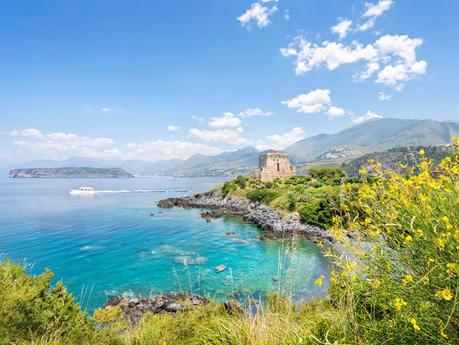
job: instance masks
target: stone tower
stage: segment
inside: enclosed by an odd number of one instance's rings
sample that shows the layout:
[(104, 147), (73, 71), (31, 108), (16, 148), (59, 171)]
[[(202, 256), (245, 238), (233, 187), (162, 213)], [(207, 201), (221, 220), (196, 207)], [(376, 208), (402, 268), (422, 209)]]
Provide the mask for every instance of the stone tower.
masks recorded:
[(284, 179), (289, 178), (296, 175), (296, 171), (293, 165), (289, 161), (288, 154), (281, 152), (268, 152), (270, 153), (263, 154), (259, 156), (259, 162), (258, 169), (255, 169), (254, 176), (264, 181), (271, 181), (277, 178)]

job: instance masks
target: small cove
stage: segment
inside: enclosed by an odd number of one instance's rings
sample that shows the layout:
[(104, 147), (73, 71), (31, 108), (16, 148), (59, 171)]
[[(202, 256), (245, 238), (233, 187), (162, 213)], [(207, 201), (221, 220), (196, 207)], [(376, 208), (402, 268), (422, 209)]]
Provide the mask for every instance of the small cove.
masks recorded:
[[(233, 296), (261, 295), (266, 292), (290, 293), (296, 301), (326, 294), (328, 276), (328, 263), (316, 245), (306, 241), (299, 241), (292, 246), (291, 241), (259, 240), (261, 233), (255, 226), (233, 219), (218, 219), (207, 222), (200, 217), (199, 210), (160, 209), (155, 206), (155, 201), (168, 197), (185, 195), (204, 191), (220, 183), (222, 179), (176, 179), (157, 177), (133, 179), (0, 179), (0, 254), (25, 265), (30, 273), (37, 274), (47, 267), (55, 273), (54, 281), (63, 280), (83, 308), (90, 311), (104, 303), (109, 294), (145, 295), (171, 291), (186, 291), (223, 300)], [(86, 198), (69, 196), (68, 189), (83, 184), (94, 186), (96, 190), (113, 191)], [(322, 274), (326, 276), (325, 284), (319, 287), (313, 281)], [(214, 268), (224, 264), (226, 271), (217, 273)]]

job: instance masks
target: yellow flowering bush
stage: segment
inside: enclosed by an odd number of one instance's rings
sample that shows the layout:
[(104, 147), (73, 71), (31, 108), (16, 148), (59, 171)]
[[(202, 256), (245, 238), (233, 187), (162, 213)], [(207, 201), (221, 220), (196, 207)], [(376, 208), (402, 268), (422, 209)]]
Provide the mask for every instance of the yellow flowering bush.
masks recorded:
[[(420, 152), (420, 165), (415, 168), (406, 169), (406, 175), (383, 170), (379, 164), (370, 161), (369, 169), (360, 169), (364, 180), (362, 184), (343, 186), (341, 198), (343, 214), (339, 217), (335, 217), (332, 231), (352, 255), (335, 258), (337, 266), (330, 289), (331, 295), (339, 307), (347, 308), (356, 336), (356, 342), (379, 344), (459, 344), (459, 151), (456, 144), (456, 154), (443, 160), (439, 165), (435, 166)], [(351, 261), (357, 263), (357, 269), (350, 270)], [(372, 171), (370, 176), (366, 171)]]

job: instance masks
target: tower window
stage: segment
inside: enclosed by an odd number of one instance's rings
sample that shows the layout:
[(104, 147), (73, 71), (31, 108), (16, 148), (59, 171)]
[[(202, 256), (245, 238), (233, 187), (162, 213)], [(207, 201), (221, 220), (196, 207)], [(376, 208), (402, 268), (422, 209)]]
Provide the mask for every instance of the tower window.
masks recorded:
[(277, 171), (280, 171), (280, 165), (281, 164), (277, 163)]

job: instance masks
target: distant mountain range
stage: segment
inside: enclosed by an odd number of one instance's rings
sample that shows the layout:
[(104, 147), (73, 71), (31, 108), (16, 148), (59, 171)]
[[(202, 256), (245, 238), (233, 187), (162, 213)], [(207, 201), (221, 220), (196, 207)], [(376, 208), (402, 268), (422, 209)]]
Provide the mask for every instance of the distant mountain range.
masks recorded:
[[(289, 154), (292, 161), (299, 166), (299, 172), (304, 172), (308, 167), (316, 165), (340, 164), (349, 159), (355, 158), (373, 152), (380, 152), (399, 147), (434, 146), (449, 144), (452, 136), (457, 136), (459, 132), (459, 123), (428, 120), (413, 120), (389, 118), (369, 121), (346, 129), (334, 134), (321, 134), (306, 138), (284, 149)], [(180, 177), (205, 176), (231, 176), (248, 173), (258, 165), (258, 157), (261, 152), (251, 146), (242, 149), (211, 156), (195, 155), (186, 160), (176, 159), (152, 162), (147, 162), (134, 160), (126, 161), (75, 157), (60, 161), (37, 161), (10, 168), (50, 168), (76, 166), (88, 166), (96, 168), (110, 168), (117, 167), (137, 176), (162, 175)]]
[[(430, 120), (415, 120), (386, 118), (378, 120), (369, 121), (349, 128), (335, 134), (321, 134), (304, 139), (284, 149), (295, 163), (315, 161), (324, 161), (324, 156), (328, 151), (333, 157), (333, 151), (337, 151), (341, 147), (346, 147), (347, 155), (345, 152), (339, 158), (351, 158), (360, 156), (367, 153), (382, 151), (398, 147), (428, 146), (443, 145), (450, 143), (452, 136), (459, 134), (459, 123), (453, 122), (442, 122)], [(334, 157), (330, 159), (335, 159), (338, 157)]]

